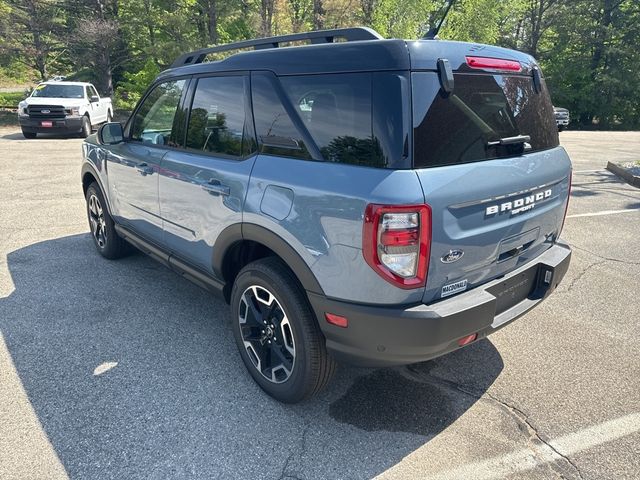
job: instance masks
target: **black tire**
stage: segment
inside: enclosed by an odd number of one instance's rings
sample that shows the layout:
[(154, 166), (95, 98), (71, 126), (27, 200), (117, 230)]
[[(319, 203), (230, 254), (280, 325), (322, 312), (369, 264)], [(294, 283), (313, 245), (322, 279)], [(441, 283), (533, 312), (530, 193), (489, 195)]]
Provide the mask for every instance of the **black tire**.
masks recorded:
[(564, 126), (563, 125), (559, 125), (558, 128), (558, 132), (562, 132), (564, 130)]
[[(234, 336), (242, 359), (248, 371), (261, 388), (272, 397), (284, 403), (296, 403), (311, 397), (324, 388), (335, 372), (336, 363), (327, 353), (324, 339), (304, 291), (293, 274), (278, 258), (268, 257), (247, 265), (242, 269), (235, 280), (231, 295), (231, 311)], [(253, 319), (248, 320), (250, 307), (246, 303), (254, 292), (253, 288), (262, 293), (267, 292), (273, 296), (276, 302), (271, 301), (271, 307), (265, 307), (274, 320), (267, 322), (277, 324), (273, 330), (273, 343), (266, 339), (265, 331), (261, 330), (264, 340), (251, 338), (261, 334)], [(287, 352), (284, 345), (278, 346), (285, 342), (294, 348), (293, 360), (288, 364), (291, 368), (289, 373), (280, 366), (260, 370), (256, 365), (260, 348), (268, 352), (263, 357), (266, 365), (280, 361)], [(275, 371), (287, 377), (276, 382), (273, 375)], [(283, 315), (279, 320), (275, 318), (279, 314), (277, 307), (282, 307)], [(265, 371), (271, 374), (271, 379), (267, 378)], [(272, 353), (279, 348), (280, 354)], [(241, 314), (245, 317), (243, 326)], [(282, 326), (285, 319), (288, 325)], [(251, 344), (246, 347), (245, 340)]]
[(80, 135), (81, 138), (87, 138), (92, 133), (92, 129), (91, 122), (88, 116), (84, 115), (82, 121), (82, 125)]
[(34, 139), (37, 137), (37, 133), (35, 132), (33, 132), (22, 130), (22, 135), (23, 133), (24, 138), (29, 139)]
[(108, 259), (117, 259), (127, 255), (129, 248), (127, 242), (118, 235), (115, 229), (113, 221), (106, 207), (106, 203), (103, 195), (97, 183), (93, 181), (87, 189), (86, 200), (87, 213), (91, 236), (98, 251), (102, 256)]

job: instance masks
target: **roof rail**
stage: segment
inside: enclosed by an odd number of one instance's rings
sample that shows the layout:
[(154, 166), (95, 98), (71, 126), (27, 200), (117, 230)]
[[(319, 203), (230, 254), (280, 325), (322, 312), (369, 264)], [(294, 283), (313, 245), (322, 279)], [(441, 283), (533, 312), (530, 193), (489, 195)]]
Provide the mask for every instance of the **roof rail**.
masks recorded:
[(235, 50), (252, 47), (256, 50), (264, 49), (277, 48), (283, 43), (308, 40), (313, 44), (333, 43), (335, 38), (341, 38), (347, 41), (376, 40), (383, 39), (383, 37), (375, 31), (367, 27), (355, 27), (351, 28), (346, 28), (305, 32), (265, 38), (242, 41), (202, 49), (187, 53), (177, 58), (170, 67), (175, 68), (182, 66), (202, 63), (208, 54)]

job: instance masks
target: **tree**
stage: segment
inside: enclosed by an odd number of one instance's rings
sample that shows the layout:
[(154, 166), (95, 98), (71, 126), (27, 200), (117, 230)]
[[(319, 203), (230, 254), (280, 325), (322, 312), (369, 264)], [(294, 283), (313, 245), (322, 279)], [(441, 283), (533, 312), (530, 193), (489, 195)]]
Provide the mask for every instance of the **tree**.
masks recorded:
[(51, 64), (64, 49), (60, 36), (64, 26), (64, 21), (60, 4), (55, 0), (9, 0), (4, 3), (5, 21), (0, 26), (0, 34), (4, 40), (0, 45), (0, 52), (11, 55), (14, 59), (35, 70), (42, 81), (48, 79)]

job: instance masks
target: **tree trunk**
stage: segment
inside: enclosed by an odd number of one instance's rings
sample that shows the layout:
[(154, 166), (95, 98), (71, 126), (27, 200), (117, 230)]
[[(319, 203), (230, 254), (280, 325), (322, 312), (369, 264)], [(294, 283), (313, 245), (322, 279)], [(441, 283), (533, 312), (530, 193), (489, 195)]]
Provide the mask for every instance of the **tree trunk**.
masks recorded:
[(217, 3), (216, 0), (209, 0), (208, 5), (208, 28), (209, 40), (211, 44), (216, 45), (218, 42), (218, 35), (217, 31), (218, 17)]
[(325, 11), (323, 3), (323, 0), (313, 0), (313, 26), (314, 30), (322, 30), (324, 27), (325, 15)]
[(362, 13), (362, 20), (364, 25), (369, 27), (372, 26), (373, 20), (373, 14), (375, 10), (376, 4), (376, 0), (361, 0), (360, 2)]
[(272, 29), (274, 9), (274, 0), (261, 0), (261, 33), (263, 37), (268, 37), (272, 36)]

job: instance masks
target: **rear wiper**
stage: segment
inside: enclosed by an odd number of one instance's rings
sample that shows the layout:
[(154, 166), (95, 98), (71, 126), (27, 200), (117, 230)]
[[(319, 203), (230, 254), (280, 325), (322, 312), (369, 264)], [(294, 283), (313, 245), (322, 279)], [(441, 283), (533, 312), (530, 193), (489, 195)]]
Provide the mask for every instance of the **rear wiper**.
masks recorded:
[(500, 138), (499, 140), (495, 141), (491, 141), (487, 143), (488, 146), (507, 145), (526, 143), (530, 142), (530, 135), (519, 135), (517, 136)]

